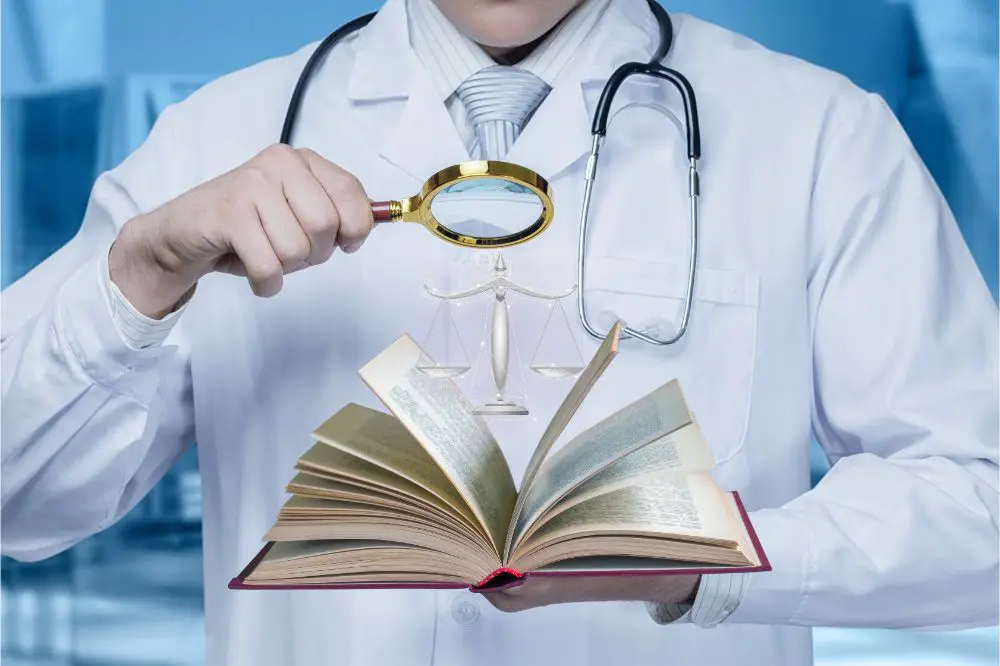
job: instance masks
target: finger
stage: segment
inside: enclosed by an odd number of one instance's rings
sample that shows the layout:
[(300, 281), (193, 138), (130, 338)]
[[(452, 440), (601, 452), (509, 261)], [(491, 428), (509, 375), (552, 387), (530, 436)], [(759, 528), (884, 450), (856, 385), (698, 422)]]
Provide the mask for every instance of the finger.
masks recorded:
[(496, 592), (484, 594), (486, 598), (494, 607), (503, 612), (511, 613), (526, 610), (534, 606), (529, 597), (522, 595), (512, 595), (505, 592)]
[(247, 206), (247, 213), (231, 226), (232, 231), (227, 241), (238, 259), (255, 295), (262, 297), (269, 297), (279, 293), (283, 283), (283, 267), (275, 252), (254, 207)]
[(373, 216), (369, 199), (363, 187), (356, 177), (310, 150), (306, 149), (300, 151), (311, 171), (329, 196), (338, 211), (340, 221), (337, 233), (337, 244), (349, 253), (360, 248), (374, 226)]
[(337, 245), (337, 238), (340, 225), (340, 216), (336, 207), (330, 197), (301, 156), (296, 156), (300, 168), (286, 172), (283, 178), (282, 185), (286, 201), (310, 244), (310, 252), (304, 261), (306, 265), (316, 265), (324, 262), (331, 257)]
[(269, 185), (255, 194), (254, 202), (262, 227), (273, 250), (286, 274), (305, 266), (312, 250), (311, 243), (284, 195), (277, 185)]

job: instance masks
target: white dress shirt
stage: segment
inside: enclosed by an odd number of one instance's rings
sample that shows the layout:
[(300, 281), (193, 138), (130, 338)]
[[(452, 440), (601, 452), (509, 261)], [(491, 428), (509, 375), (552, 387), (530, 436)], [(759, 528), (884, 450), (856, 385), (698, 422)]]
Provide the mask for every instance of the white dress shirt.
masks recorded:
[[(467, 123), (465, 109), (455, 93), (458, 86), (475, 73), (496, 63), (478, 44), (461, 33), (443, 14), (433, 0), (407, 0), (410, 42), (414, 52), (426, 70), (451, 115), (471, 154), (475, 154), (477, 141), (472, 127)], [(570, 62), (603, 16), (611, 0), (586, 0), (547, 35), (543, 41), (525, 58), (515, 65), (536, 75), (551, 87), (555, 87), (560, 74)]]

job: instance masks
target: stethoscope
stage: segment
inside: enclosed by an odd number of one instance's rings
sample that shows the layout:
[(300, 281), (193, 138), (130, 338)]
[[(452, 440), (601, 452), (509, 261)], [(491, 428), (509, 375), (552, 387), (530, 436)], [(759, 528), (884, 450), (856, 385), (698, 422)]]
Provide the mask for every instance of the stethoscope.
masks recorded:
[[(663, 340), (626, 326), (621, 329), (621, 337), (630, 337), (657, 346), (674, 344), (682, 338), (688, 327), (694, 294), (698, 244), (699, 199), (700, 191), (698, 167), (701, 151), (700, 129), (694, 90), (690, 83), (681, 73), (660, 64), (669, 52), (673, 42), (673, 25), (668, 13), (656, 0), (647, 0), (658, 24), (660, 37), (657, 49), (648, 63), (632, 62), (621, 65), (609, 78), (599, 99), (592, 124), (592, 145), (585, 172), (585, 184), (580, 221), (577, 267), (578, 286), (577, 295), (578, 313), (584, 329), (592, 337), (603, 340), (606, 336), (590, 322), (585, 301), (585, 254), (590, 209), (600, 150), (605, 140), (614, 96), (624, 81), (633, 75), (643, 75), (667, 81), (677, 89), (683, 101), (689, 169), (688, 188), (690, 204), (690, 249), (686, 293), (683, 304), (681, 319), (672, 336)], [(322, 41), (306, 63), (295, 87), (287, 109), (280, 139), (281, 143), (290, 144), (304, 95), (314, 74), (329, 52), (346, 37), (367, 25), (377, 14), (369, 13), (341, 26)]]

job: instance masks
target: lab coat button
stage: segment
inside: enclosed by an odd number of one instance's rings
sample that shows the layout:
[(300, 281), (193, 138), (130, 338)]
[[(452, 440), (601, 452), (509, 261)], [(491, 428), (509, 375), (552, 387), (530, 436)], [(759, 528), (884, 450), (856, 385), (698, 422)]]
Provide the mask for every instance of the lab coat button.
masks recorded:
[(596, 313), (594, 320), (598, 327), (604, 330), (609, 330), (619, 318), (614, 312), (607, 310), (601, 310)]
[(676, 333), (676, 329), (672, 323), (660, 317), (653, 317), (644, 328), (643, 333), (652, 337), (660, 339), (667, 339), (673, 337)]
[(458, 596), (453, 602), (451, 608), (451, 613), (454, 620), (460, 625), (466, 626), (471, 625), (477, 621), (480, 615), (480, 610), (477, 604), (473, 601), (459, 597)]

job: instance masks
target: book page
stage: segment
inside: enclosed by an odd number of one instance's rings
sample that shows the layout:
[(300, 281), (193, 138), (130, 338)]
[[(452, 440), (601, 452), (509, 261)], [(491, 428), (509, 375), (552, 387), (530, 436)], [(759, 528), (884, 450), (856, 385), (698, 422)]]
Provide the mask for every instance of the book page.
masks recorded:
[(600, 346), (557, 410), (540, 439), (526, 467), (516, 502), (507, 531), (504, 549), (504, 561), (510, 552), (514, 538), (515, 528), (519, 520), (525, 495), (532, 485), (536, 474), (549, 452), (597, 381), (617, 354), (622, 324), (619, 320), (613, 326)]
[(296, 496), (332, 499), (341, 499), (371, 504), (426, 510), (445, 520), (468, 525), (473, 531), (480, 532), (475, 521), (467, 522), (453, 512), (440, 501), (426, 502), (424, 497), (416, 497), (397, 490), (369, 484), (356, 478), (341, 477), (334, 479), (328, 476), (322, 476), (315, 470), (298, 472), (286, 486), (286, 491)]
[(440, 508), (446, 512), (461, 515), (460, 511), (422, 487), (389, 471), (384, 468), (324, 443), (320, 442), (313, 445), (306, 453), (301, 456), (295, 467), (299, 470), (319, 475), (325, 473), (341, 478), (354, 479), (366, 486), (380, 488), (416, 498), (423, 502)]
[(447, 502), (464, 516), (475, 523), (475, 518), (462, 497), (448, 478), (417, 440), (396, 417), (355, 404), (348, 404), (313, 432), (316, 439), (381, 467), (424, 488)]
[[(420, 504), (375, 504), (354, 499), (292, 495), (280, 509), (278, 522), (293, 517), (306, 517), (310, 519), (322, 520), (335, 518), (346, 513), (376, 517), (385, 516), (391, 517), (410, 516), (439, 526), (462, 531), (462, 525), (446, 521), (436, 514), (425, 509)], [(467, 530), (462, 534), (468, 534)]]
[(692, 423), (691, 416), (683, 397), (679, 383), (674, 380), (632, 403), (576, 436), (541, 467), (535, 480), (524, 496), (522, 507), (514, 531), (514, 543), (521, 539), (530, 526), (547, 510), (575, 488), (620, 460)]
[(529, 549), (543, 542), (550, 542), (565, 538), (597, 533), (675, 536), (686, 536), (706, 540), (741, 542), (742, 530), (714, 481), (708, 473), (703, 472), (687, 475), (669, 475), (653, 479), (641, 485), (628, 487), (598, 496), (560, 513), (545, 521), (523, 547)]
[(412, 339), (404, 335), (361, 369), (359, 375), (421, 444), (466, 502), (498, 548), (502, 543), (516, 500), (516, 491), (511, 473), (501, 449), (481, 418), (474, 415), (472, 406), (451, 379), (431, 377), (418, 368), (419, 361), (429, 359)]
[(314, 541), (281, 541), (275, 542), (265, 555), (262, 562), (277, 562), (339, 552), (387, 548), (387, 547), (406, 548), (414, 548), (406, 544), (383, 541), (369, 540), (318, 540)]
[(684, 474), (711, 470), (716, 465), (711, 451), (696, 422), (692, 422), (679, 430), (658, 439), (624, 456), (582, 483), (554, 504), (549, 506), (542, 515), (548, 517), (595, 496), (631, 485), (642, 484), (646, 479), (666, 474)]
[(374, 540), (347, 539), (342, 540), (290, 541), (273, 542), (261, 560), (245, 578), (246, 583), (261, 586), (281, 584), (316, 585), (354, 582), (364, 584), (372, 584), (378, 582), (396, 583), (410, 581), (445, 581), (469, 584), (485, 576), (482, 568), (455, 556), (401, 542)]

